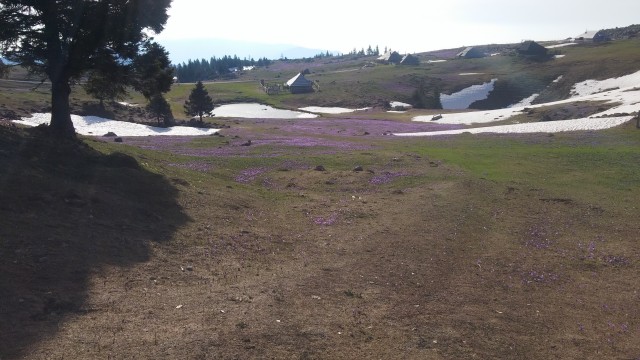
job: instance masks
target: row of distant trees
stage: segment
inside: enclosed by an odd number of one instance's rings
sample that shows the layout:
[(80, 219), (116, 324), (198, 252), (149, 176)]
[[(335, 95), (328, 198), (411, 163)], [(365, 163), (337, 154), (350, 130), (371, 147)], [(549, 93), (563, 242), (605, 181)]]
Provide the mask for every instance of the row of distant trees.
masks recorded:
[(198, 60), (188, 60), (188, 62), (179, 64), (175, 67), (175, 72), (180, 82), (194, 82), (202, 80), (213, 80), (227, 76), (232, 72), (231, 69), (236, 68), (241, 69), (246, 66), (256, 66), (261, 67), (270, 65), (272, 61), (266, 58), (261, 58), (257, 60), (251, 59), (241, 59), (236, 56), (231, 57), (226, 55), (220, 58), (213, 57), (208, 60), (204, 59)]

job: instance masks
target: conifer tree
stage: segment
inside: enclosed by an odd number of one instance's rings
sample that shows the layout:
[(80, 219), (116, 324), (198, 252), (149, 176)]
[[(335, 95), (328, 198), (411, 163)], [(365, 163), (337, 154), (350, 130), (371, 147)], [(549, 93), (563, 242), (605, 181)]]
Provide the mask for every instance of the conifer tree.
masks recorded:
[(195, 87), (191, 92), (188, 99), (184, 105), (185, 113), (190, 116), (199, 116), (199, 121), (202, 122), (202, 118), (205, 113), (212, 111), (214, 107), (212, 98), (208, 95), (208, 91), (204, 87), (203, 83), (200, 81), (198, 81)]
[(165, 126), (169, 126), (173, 124), (173, 116), (169, 104), (164, 97), (160, 94), (154, 94), (147, 105), (147, 109), (157, 120), (159, 126), (162, 119)]
[(142, 45), (148, 40), (147, 29), (157, 33), (162, 31), (168, 18), (167, 11), (172, 0), (112, 0), (106, 1), (84, 0), (0, 0), (0, 52), (2, 56), (29, 69), (30, 71), (43, 74), (51, 81), (51, 105), (52, 111), (50, 129), (53, 136), (75, 138), (75, 130), (71, 120), (69, 99), (72, 86), (88, 72), (97, 68), (108, 59), (125, 68), (138, 54)]

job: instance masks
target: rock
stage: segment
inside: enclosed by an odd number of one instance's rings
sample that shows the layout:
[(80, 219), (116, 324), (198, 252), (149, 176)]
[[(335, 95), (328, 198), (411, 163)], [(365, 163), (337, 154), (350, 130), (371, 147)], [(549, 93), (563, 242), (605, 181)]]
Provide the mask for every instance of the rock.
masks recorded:
[(121, 143), (123, 142), (123, 139), (120, 137), (116, 137), (115, 139), (114, 137), (114, 142)]
[(360, 172), (364, 171), (363, 167), (361, 166), (357, 166), (352, 170), (355, 172)]
[(248, 140), (248, 141), (240, 145), (241, 146), (250, 146), (252, 145), (252, 141), (250, 140)]
[(323, 165), (319, 165), (314, 168), (315, 171), (319, 171), (323, 172), (326, 171), (325, 167)]
[(113, 132), (109, 132), (105, 134), (104, 133), (103, 137), (118, 137), (116, 136), (118, 135)]
[(442, 119), (442, 115), (441, 114), (433, 116), (431, 120), (434, 121)]

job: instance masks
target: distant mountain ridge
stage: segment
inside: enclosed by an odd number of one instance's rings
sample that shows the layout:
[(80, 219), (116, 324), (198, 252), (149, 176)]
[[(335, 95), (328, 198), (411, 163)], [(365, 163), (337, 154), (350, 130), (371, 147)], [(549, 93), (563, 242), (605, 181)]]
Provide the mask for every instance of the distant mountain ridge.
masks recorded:
[[(268, 44), (253, 42), (218, 39), (198, 39), (176, 40), (165, 40), (159, 39), (158, 42), (169, 52), (172, 63), (179, 64), (190, 60), (216, 58), (236, 55), (242, 59), (246, 58), (251, 59), (267, 58), (273, 60), (283, 58), (295, 59), (312, 57), (320, 53), (326, 53), (328, 49), (316, 49), (287, 44)], [(330, 53), (337, 54), (340, 52), (328, 50)]]

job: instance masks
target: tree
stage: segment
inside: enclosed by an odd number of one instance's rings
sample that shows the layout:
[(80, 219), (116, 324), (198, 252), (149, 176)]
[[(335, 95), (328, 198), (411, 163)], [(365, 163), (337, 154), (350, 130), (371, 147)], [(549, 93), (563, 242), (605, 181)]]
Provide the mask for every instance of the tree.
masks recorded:
[(157, 120), (159, 126), (161, 118), (165, 126), (170, 126), (173, 122), (173, 116), (169, 104), (164, 97), (160, 94), (156, 94), (150, 99), (147, 109)]
[(190, 116), (199, 116), (201, 122), (204, 114), (212, 111), (214, 107), (212, 98), (208, 95), (208, 91), (204, 87), (202, 82), (198, 81), (195, 87), (191, 92), (188, 99), (184, 105), (185, 113)]
[(75, 131), (71, 122), (69, 100), (72, 85), (88, 72), (107, 62), (124, 67), (129, 66), (147, 39), (146, 29), (158, 33), (162, 31), (168, 18), (167, 10), (172, 0), (111, 0), (107, 1), (85, 0), (0, 0), (0, 41), (2, 54), (9, 60), (25, 66), (33, 72), (44, 74), (52, 82), (51, 101), (52, 113), (50, 129), (53, 135), (63, 137), (75, 137)]
[(9, 68), (0, 57), (0, 77), (5, 77), (8, 73), (9, 72)]
[(442, 106), (440, 98), (440, 92), (437, 86), (429, 86), (426, 81), (422, 80), (419, 84), (417, 88), (413, 92), (411, 100), (415, 108), (432, 109), (442, 109)]
[(93, 97), (99, 100), (102, 108), (105, 100), (109, 101), (122, 100), (127, 94), (127, 86), (130, 82), (131, 75), (131, 69), (128, 67), (121, 66), (115, 61), (108, 57), (104, 57), (104, 63), (98, 64), (94, 70), (90, 71), (87, 81), (83, 86), (86, 92)]
[(169, 91), (173, 82), (173, 77), (174, 69), (171, 65), (168, 52), (159, 44), (152, 42), (146, 42), (143, 46), (144, 52), (134, 58), (132, 66), (134, 75), (133, 85), (135, 89), (141, 93), (149, 100), (155, 96)]

